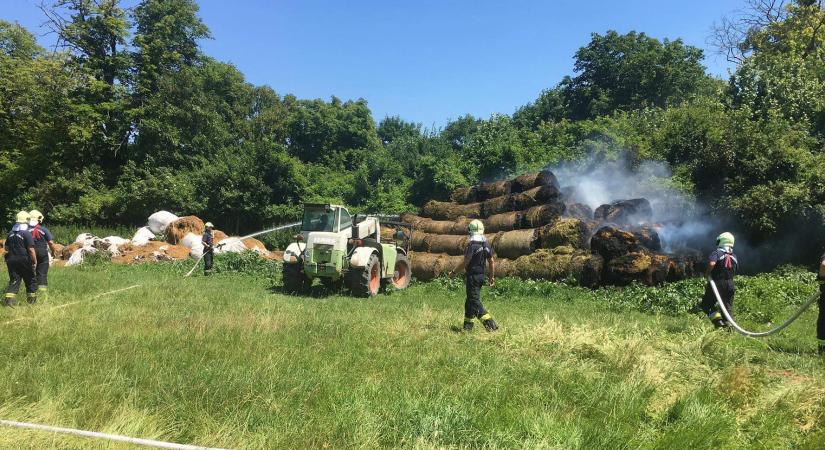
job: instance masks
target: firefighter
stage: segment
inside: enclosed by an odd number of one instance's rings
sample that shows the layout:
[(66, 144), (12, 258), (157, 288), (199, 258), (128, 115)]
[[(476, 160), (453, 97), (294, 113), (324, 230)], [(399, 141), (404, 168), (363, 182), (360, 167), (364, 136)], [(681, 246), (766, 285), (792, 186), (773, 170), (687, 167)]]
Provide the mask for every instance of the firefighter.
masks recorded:
[(726, 232), (719, 235), (716, 240), (717, 249), (710, 254), (706, 274), (708, 281), (700, 307), (707, 315), (709, 319), (717, 329), (730, 327), (717, 304), (716, 297), (710, 285), (710, 280), (714, 281), (722, 301), (730, 315), (733, 316), (733, 300), (735, 293), (734, 277), (738, 269), (738, 260), (733, 251), (735, 240), (733, 234)]
[(214, 226), (211, 222), (205, 222), (205, 231), (202, 238), (202, 243), (204, 247), (203, 257), (204, 263), (204, 275), (207, 276), (211, 275), (212, 271), (214, 246), (213, 245), (214, 241), (212, 233)]
[(823, 254), (820, 260), (817, 278), (820, 284), (820, 295), (818, 303), (819, 310), (817, 325), (818, 351), (820, 355), (825, 355), (825, 254)]
[(36, 268), (35, 273), (39, 296), (44, 297), (48, 290), (48, 275), (50, 259), (50, 253), (53, 257), (56, 253), (52, 234), (42, 223), (44, 218), (43, 214), (37, 210), (33, 210), (29, 212), (30, 218), (29, 224), (30, 230), (34, 243), (36, 258)]
[(9, 275), (9, 283), (5, 293), (4, 306), (13, 306), (17, 304), (17, 295), (22, 280), (24, 282), (27, 292), (27, 301), (30, 305), (37, 301), (37, 287), (35, 277), (35, 268), (37, 259), (35, 251), (33, 238), (28, 229), (29, 213), (25, 211), (17, 213), (16, 222), (5, 242), (5, 258)]
[(481, 289), (485, 281), (485, 268), (489, 269), (489, 286), (495, 286), (495, 266), (492, 249), (484, 234), (484, 226), (480, 220), (472, 220), (468, 227), (470, 238), (465, 254), (464, 260), (466, 295), (465, 310), (463, 326), (463, 331), (472, 331), (474, 324), (473, 319), (478, 318), (487, 331), (494, 331), (499, 328), (490, 313), (486, 311), (480, 300)]

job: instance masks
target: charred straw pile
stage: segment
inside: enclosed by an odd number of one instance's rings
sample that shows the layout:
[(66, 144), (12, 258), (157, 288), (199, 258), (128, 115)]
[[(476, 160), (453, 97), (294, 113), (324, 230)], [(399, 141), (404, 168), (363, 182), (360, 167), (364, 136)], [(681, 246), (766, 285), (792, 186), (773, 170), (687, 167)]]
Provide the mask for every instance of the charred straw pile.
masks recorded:
[(478, 219), (484, 223), (487, 238), (497, 256), (496, 275), (536, 279), (558, 280), (574, 278), (583, 286), (626, 285), (634, 281), (650, 285), (687, 278), (696, 275), (698, 259), (692, 255), (663, 254), (663, 247), (655, 226), (650, 223), (654, 212), (646, 199), (621, 200), (600, 206), (594, 211), (588, 206), (576, 201), (575, 188), (559, 188), (558, 180), (552, 172), (546, 170), (536, 173), (526, 174), (513, 179), (460, 188), (453, 192), (450, 202), (431, 201), (425, 204), (419, 215), (408, 213), (402, 215), (401, 220), (412, 225), (411, 245), (413, 274), (419, 279), (428, 280), (451, 272), (462, 273), (464, 252), (468, 244), (467, 227), (471, 220)]

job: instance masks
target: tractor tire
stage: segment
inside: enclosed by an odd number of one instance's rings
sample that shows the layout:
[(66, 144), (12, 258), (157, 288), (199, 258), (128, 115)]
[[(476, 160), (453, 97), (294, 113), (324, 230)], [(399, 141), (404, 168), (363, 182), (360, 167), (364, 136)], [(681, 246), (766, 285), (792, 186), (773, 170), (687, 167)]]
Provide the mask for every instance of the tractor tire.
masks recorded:
[(394, 268), (394, 272), (389, 284), (393, 286), (393, 288), (398, 290), (405, 289), (409, 286), (412, 274), (410, 260), (406, 255), (398, 254)]
[(350, 289), (353, 295), (361, 297), (372, 297), (378, 294), (381, 286), (381, 273), (380, 261), (377, 255), (373, 254), (370, 257), (365, 267), (350, 270), (349, 285)]
[(283, 281), (284, 291), (291, 294), (303, 294), (309, 291), (311, 282), (304, 274), (302, 265), (299, 263), (288, 263), (283, 265)]

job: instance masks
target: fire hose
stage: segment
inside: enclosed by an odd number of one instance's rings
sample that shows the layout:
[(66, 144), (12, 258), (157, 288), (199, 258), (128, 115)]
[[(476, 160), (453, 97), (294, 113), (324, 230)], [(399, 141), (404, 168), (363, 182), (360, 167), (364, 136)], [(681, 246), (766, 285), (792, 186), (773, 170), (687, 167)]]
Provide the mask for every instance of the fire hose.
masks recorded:
[(809, 307), (819, 298), (820, 293), (814, 293), (806, 302), (801, 305), (799, 309), (784, 322), (774, 328), (764, 331), (758, 332), (754, 332), (746, 330), (736, 323), (727, 309), (722, 300), (715, 282), (710, 278), (707, 279), (711, 287), (721, 311), (726, 320), (733, 328), (737, 332), (745, 336), (754, 337), (765, 337), (777, 333), (791, 324)]

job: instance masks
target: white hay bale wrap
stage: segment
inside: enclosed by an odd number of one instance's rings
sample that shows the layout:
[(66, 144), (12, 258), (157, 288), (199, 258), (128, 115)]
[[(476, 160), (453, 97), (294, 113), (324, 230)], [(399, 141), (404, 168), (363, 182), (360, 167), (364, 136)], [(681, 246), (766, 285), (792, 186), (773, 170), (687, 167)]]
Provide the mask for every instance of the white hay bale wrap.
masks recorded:
[(91, 246), (87, 246), (74, 251), (65, 265), (68, 266), (72, 266), (81, 264), (87, 254), (97, 253), (97, 249)]
[(215, 254), (228, 253), (241, 253), (248, 250), (243, 242), (237, 237), (228, 237), (218, 242), (215, 248)]
[(184, 237), (180, 242), (180, 244), (189, 249), (191, 258), (199, 258), (203, 255), (204, 247), (202, 241), (202, 237), (193, 233), (187, 233)]
[(149, 241), (154, 240), (156, 237), (149, 227), (147, 226), (138, 229), (135, 234), (131, 240), (131, 243), (136, 246), (142, 246), (147, 245)]
[(170, 212), (166, 211), (159, 211), (149, 216), (147, 224), (150, 230), (155, 234), (160, 234), (164, 233), (169, 224), (173, 222), (178, 219), (178, 216)]

